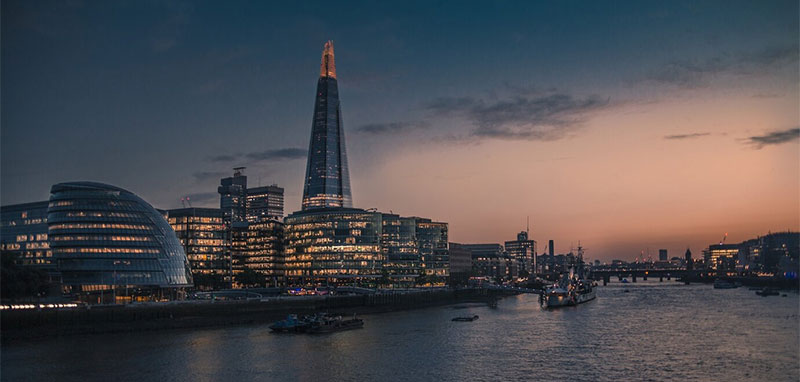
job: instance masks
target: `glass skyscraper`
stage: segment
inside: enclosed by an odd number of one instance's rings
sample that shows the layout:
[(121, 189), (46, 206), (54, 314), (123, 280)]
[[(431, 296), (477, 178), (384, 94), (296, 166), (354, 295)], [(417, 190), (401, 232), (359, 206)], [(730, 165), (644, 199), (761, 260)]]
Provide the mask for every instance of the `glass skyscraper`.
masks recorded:
[(345, 146), (345, 142), (334, 59), (334, 50), (332, 41), (327, 41), (324, 47), (321, 64), (320, 75), (318, 80), (311, 136), (310, 141), (302, 205), (302, 210), (325, 208), (352, 207), (352, 202)]

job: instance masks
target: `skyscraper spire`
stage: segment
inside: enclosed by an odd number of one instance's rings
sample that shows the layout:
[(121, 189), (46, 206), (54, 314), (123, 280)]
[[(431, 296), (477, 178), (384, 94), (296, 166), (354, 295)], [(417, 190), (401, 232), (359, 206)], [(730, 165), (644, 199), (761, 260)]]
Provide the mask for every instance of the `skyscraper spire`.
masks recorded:
[(334, 58), (334, 51), (333, 42), (330, 40), (325, 43), (323, 53), (322, 52), (320, 75), (321, 77), (325, 77), (336, 78), (336, 74)]
[(307, 166), (302, 205), (302, 210), (325, 208), (331, 208), (352, 207), (352, 203), (344, 135), (338, 92), (338, 85), (335, 71), (333, 47), (332, 41), (327, 41), (323, 50), (320, 76), (318, 80)]

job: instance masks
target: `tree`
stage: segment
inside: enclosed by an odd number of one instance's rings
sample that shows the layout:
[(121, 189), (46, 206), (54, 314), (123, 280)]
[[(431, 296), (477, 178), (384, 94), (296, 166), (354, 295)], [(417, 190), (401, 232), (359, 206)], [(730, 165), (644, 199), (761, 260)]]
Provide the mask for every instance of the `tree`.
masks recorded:
[(235, 280), (246, 287), (262, 287), (266, 286), (267, 282), (267, 277), (262, 273), (255, 271), (251, 269), (246, 269), (239, 273), (234, 276)]
[(41, 270), (25, 267), (21, 267), (14, 262), (14, 254), (4, 251), (0, 256), (0, 295), (4, 299), (14, 300), (27, 297), (42, 297), (47, 295), (50, 284), (47, 273)]

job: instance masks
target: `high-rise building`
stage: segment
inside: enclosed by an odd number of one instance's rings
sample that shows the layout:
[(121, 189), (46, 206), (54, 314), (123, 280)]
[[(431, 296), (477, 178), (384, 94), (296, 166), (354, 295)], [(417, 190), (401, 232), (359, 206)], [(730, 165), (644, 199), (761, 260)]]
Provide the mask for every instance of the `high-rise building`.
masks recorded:
[(659, 261), (664, 262), (668, 261), (668, 250), (666, 249), (659, 249)]
[(246, 221), (247, 195), (247, 177), (241, 173), (246, 167), (238, 167), (234, 169), (233, 177), (221, 178), (221, 185), (217, 188), (220, 195), (220, 207), (223, 211), (225, 224), (230, 227), (230, 223)]
[(321, 64), (320, 75), (318, 80), (311, 137), (309, 147), (302, 205), (303, 210), (323, 208), (352, 207), (352, 203), (344, 135), (334, 59), (334, 50), (332, 41), (327, 41), (324, 47)]
[(517, 260), (520, 269), (520, 273), (525, 274), (531, 274), (536, 272), (535, 256), (536, 252), (536, 241), (529, 239), (527, 231), (521, 231), (517, 236), (517, 241), (505, 241), (505, 249), (509, 255)]
[(246, 189), (247, 198), (246, 205), (246, 218), (248, 222), (255, 222), (269, 220), (282, 220), (284, 215), (284, 189), (274, 184), (273, 185)]
[(201, 289), (214, 289), (226, 287), (230, 284), (232, 275), (231, 263), (230, 236), (224, 222), (224, 214), (221, 209), (209, 208), (181, 208), (167, 211), (169, 223), (182, 245), (190, 264), (194, 280), (195, 286)]
[(57, 265), (52, 255), (48, 239), (47, 219), (48, 201), (0, 206), (0, 248), (3, 256), (12, 256), (15, 263), (22, 266), (29, 266), (50, 272), (55, 270)]
[(468, 276), (471, 273), (473, 264), (472, 259), (472, 253), (469, 249), (465, 248), (463, 244), (449, 242), (450, 273), (452, 278), (456, 275)]

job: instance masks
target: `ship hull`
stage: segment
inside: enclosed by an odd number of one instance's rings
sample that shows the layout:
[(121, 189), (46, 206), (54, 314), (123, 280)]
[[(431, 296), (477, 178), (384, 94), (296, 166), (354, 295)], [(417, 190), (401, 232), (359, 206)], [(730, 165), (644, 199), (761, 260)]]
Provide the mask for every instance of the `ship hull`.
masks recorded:
[(575, 294), (574, 298), (569, 295), (554, 294), (545, 296), (544, 302), (544, 306), (548, 308), (556, 308), (560, 307), (573, 306), (588, 302), (596, 298), (596, 290), (592, 289), (591, 291), (585, 293)]

